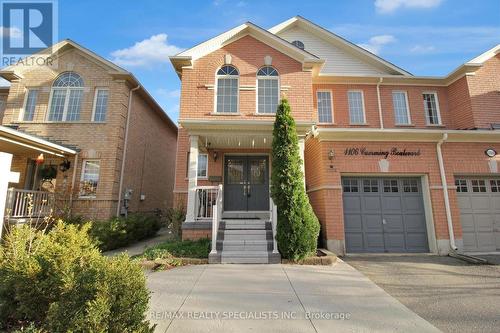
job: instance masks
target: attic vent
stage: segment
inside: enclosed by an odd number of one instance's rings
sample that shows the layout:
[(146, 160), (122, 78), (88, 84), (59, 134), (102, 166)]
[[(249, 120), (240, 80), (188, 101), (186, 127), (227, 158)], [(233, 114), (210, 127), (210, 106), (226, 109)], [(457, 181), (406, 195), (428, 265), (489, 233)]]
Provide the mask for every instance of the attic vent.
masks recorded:
[(296, 40), (292, 42), (293, 45), (303, 50), (305, 49), (305, 47), (303, 42), (298, 40)]

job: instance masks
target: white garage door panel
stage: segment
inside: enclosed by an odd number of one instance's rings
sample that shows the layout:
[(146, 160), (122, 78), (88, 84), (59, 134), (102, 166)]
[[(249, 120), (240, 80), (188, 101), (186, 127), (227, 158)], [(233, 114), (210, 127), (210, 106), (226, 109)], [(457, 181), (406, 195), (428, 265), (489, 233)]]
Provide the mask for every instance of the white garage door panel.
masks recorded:
[(456, 177), (457, 193), (458, 204), (460, 209), (460, 219), (462, 227), (464, 248), (465, 252), (490, 252), (500, 250), (500, 194), (494, 185), (499, 178), (477, 177), (472, 178)]

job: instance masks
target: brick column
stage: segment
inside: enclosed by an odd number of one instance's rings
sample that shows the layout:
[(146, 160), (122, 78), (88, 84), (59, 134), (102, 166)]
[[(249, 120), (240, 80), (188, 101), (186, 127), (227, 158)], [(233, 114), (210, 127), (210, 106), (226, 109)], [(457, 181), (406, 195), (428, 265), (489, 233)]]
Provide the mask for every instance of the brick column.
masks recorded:
[(189, 155), (188, 178), (188, 196), (187, 205), (186, 218), (185, 222), (195, 222), (195, 205), (196, 195), (195, 191), (197, 184), (198, 146), (198, 136), (192, 135), (190, 137), (190, 151)]

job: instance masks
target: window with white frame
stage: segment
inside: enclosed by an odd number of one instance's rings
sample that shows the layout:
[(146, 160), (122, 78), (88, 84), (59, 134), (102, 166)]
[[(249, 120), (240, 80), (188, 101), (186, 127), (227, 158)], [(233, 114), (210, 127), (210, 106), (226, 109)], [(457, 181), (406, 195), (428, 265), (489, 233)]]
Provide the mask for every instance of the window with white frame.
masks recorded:
[(79, 193), (80, 197), (92, 198), (96, 198), (96, 192), (99, 181), (100, 164), (100, 160), (84, 160), (82, 166), (82, 171), (80, 185), (80, 191)]
[(54, 82), (52, 87), (48, 117), (48, 121), (78, 121), (80, 118), (80, 114), (81, 104), (83, 96), (84, 86), (83, 80), (77, 73), (71, 72), (67, 72), (60, 75)]
[(393, 103), (395, 122), (396, 125), (409, 125), (411, 122), (409, 112), (407, 93), (404, 91), (393, 91), (392, 93)]
[(204, 178), (208, 177), (207, 176), (208, 164), (208, 154), (198, 154), (198, 162), (197, 177)]
[(423, 99), (425, 114), (428, 126), (429, 125), (440, 125), (441, 123), (439, 108), (437, 94), (438, 93), (432, 92), (428, 93), (423, 93)]
[(109, 93), (108, 89), (98, 88), (96, 91), (95, 95), (94, 102), (93, 121), (98, 122), (104, 122), (106, 119), (107, 112), (108, 98)]
[(265, 114), (272, 114), (276, 113), (277, 107), (279, 103), (279, 76), (277, 70), (270, 66), (265, 66), (260, 69), (257, 73), (257, 101), (258, 105), (257, 112)]
[(363, 95), (362, 91), (348, 91), (348, 101), (350, 121), (351, 124), (365, 124), (365, 117), (364, 104)]
[(320, 123), (333, 123), (332, 102), (332, 100), (331, 91), (317, 91), (317, 103), (318, 115), (318, 119)]
[(23, 110), (24, 110), (22, 120), (25, 121), (32, 121), (34, 117), (35, 110), (38, 96), (38, 90), (34, 89), (28, 89), (26, 95), (25, 102)]
[(239, 73), (237, 69), (233, 66), (229, 65), (223, 65), (217, 72), (216, 106), (216, 113), (238, 113), (238, 104), (239, 82)]

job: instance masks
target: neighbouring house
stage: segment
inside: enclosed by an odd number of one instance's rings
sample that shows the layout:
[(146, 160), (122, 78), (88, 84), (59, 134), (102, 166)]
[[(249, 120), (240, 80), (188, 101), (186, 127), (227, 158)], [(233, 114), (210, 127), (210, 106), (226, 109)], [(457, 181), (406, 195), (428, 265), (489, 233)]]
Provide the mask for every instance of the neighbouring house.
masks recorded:
[(0, 76), (10, 81), (10, 88), (0, 88), (0, 120), (0, 151), (13, 155), (10, 170), (19, 174), (18, 182), (10, 182), (7, 202), (6, 216), (13, 221), (24, 221), (29, 214), (27, 198), (32, 195), (33, 205), (32, 215), (46, 215), (52, 210), (71, 210), (72, 215), (81, 215), (94, 219), (104, 219), (130, 212), (152, 212), (172, 207), (177, 133), (177, 126), (131, 73), (70, 40), (65, 40), (40, 53), (54, 58), (54, 66), (30, 66), (21, 63), (1, 70)]
[(268, 30), (248, 22), (172, 57), (171, 61), (182, 82), (175, 185), (175, 202), (186, 207), (187, 216), (183, 226), (183, 238), (217, 237), (212, 253), (214, 262), (269, 262), (275, 246), (271, 241), (274, 230), (273, 205), (269, 197), (270, 154), (274, 114), (281, 95), (287, 95), (296, 122), (305, 172), (305, 185), (311, 203), (321, 223), (321, 240), (327, 248), (339, 254), (362, 252), (424, 252), (446, 254), (453, 250), (469, 252), (500, 251), (500, 174), (498, 168), (500, 145), (500, 45), (464, 64), (445, 77), (416, 76), (301, 17), (296, 16)]

